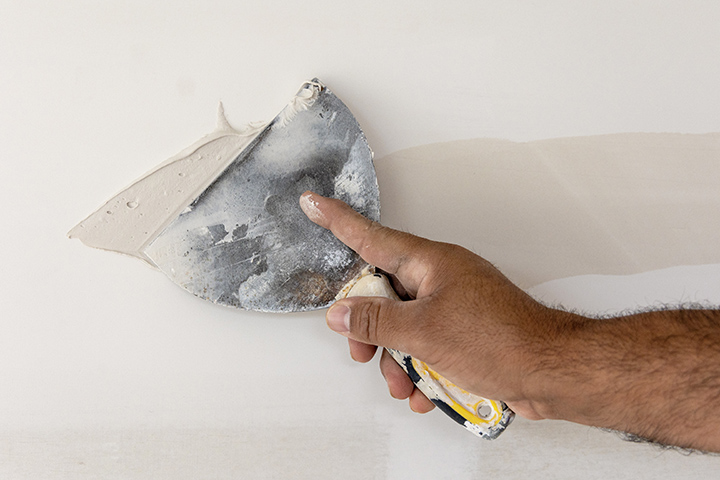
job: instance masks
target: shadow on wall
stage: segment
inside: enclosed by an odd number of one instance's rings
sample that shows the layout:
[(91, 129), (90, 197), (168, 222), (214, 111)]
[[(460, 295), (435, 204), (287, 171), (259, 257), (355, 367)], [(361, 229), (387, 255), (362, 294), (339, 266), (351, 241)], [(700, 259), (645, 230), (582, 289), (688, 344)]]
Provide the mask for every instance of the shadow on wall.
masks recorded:
[(554, 279), (586, 274), (631, 274), (674, 266), (720, 263), (720, 133), (696, 135), (627, 133), (587, 137), (554, 139), (520, 143), (491, 139), (474, 139), (413, 147), (376, 160), (384, 224), (433, 239), (460, 244), (484, 256), (524, 289)]

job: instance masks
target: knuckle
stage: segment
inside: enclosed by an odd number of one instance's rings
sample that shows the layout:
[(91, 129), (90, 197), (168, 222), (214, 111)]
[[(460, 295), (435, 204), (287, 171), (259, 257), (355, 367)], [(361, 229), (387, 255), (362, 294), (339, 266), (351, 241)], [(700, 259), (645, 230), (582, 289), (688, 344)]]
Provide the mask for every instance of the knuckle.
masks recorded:
[(453, 334), (457, 333), (453, 320), (448, 314), (448, 309), (442, 304), (438, 305), (429, 302), (419, 307), (413, 320), (413, 333), (412, 338), (408, 340), (408, 351), (429, 364), (435, 364), (440, 363), (447, 352), (454, 350)]
[(367, 220), (357, 225), (354, 233), (359, 242), (357, 252), (363, 258), (368, 254), (373, 244), (373, 240), (378, 238), (378, 236), (382, 234), (386, 228), (377, 222)]
[(382, 309), (380, 302), (373, 300), (365, 300), (353, 309), (355, 313), (351, 319), (351, 332), (372, 343), (377, 344), (379, 340), (378, 335), (378, 327)]

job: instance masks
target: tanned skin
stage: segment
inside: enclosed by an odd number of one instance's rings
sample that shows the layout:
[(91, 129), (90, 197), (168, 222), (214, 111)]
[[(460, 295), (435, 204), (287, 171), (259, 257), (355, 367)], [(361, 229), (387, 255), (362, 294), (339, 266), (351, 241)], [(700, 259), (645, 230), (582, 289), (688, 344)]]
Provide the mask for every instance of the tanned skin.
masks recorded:
[[(328, 327), (348, 338), (352, 358), (363, 363), (372, 359), (378, 346), (395, 348), (413, 355), (459, 386), (481, 396), (504, 400), (518, 415), (535, 420), (551, 418), (622, 431), (662, 444), (720, 453), (720, 310), (686, 309), (656, 311), (606, 319), (595, 319), (544, 306), (522, 291), (484, 259), (459, 246), (435, 242), (388, 228), (362, 217), (343, 202), (306, 192), (299, 201), (310, 220), (329, 230), (365, 260), (390, 274), (397, 291), (408, 300), (401, 302), (379, 297), (353, 297), (336, 302), (327, 313)], [(430, 411), (434, 406), (414, 385), (385, 350), (379, 363), (392, 397), (409, 400), (410, 407), (419, 413)]]

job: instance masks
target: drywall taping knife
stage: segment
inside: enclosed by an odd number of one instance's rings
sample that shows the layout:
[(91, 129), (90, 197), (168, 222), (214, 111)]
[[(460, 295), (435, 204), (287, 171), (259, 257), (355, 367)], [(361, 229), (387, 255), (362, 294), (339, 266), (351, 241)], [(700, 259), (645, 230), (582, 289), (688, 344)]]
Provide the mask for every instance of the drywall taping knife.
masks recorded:
[[(351, 295), (382, 295), (397, 299), (386, 278), (377, 273), (354, 252), (337, 240), (330, 232), (309, 221), (299, 207), (298, 198), (307, 190), (339, 199), (372, 220), (379, 221), (380, 212), (378, 187), (370, 148), (360, 126), (348, 108), (324, 85), (316, 79), (305, 83), (292, 101), (269, 124), (237, 132), (221, 117), (218, 130), (193, 147), (189, 154), (168, 162), (109, 201), (69, 233), (90, 245), (138, 256), (164, 272), (174, 282), (199, 297), (221, 305), (265, 312), (298, 312), (328, 307), (342, 291)], [(396, 350), (388, 350), (420, 390), (444, 412), (476, 435), (490, 439), (498, 437), (515, 415), (503, 402), (482, 398), (458, 388), (417, 359)], [(159, 183), (175, 182), (169, 190), (186, 193), (173, 202), (158, 194), (150, 179), (154, 175), (168, 178)], [(144, 228), (117, 230), (103, 237), (105, 229), (124, 215), (143, 223)], [(149, 209), (148, 203), (159, 202), (166, 207), (162, 208)], [(135, 232), (123, 244), (122, 233)], [(158, 198), (145, 198), (154, 191)], [(152, 223), (146, 217), (156, 215)]]

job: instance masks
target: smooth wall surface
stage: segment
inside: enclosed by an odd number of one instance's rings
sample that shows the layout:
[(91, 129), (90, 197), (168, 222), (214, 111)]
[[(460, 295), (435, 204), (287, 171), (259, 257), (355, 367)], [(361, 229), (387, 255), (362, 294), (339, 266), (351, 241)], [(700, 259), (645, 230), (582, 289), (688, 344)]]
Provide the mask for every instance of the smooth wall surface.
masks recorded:
[[(601, 314), (685, 301), (720, 305), (720, 258), (713, 248), (720, 234), (718, 198), (720, 113), (720, 6), (710, 2), (519, 2), (329, 2), (25, 2), (0, 1), (0, 219), (3, 233), (0, 246), (0, 477), (12, 479), (376, 478), (716, 478), (720, 458), (683, 454), (624, 442), (609, 433), (563, 422), (518, 420), (495, 442), (479, 441), (437, 412), (420, 417), (389, 396), (377, 368), (352, 363), (343, 339), (326, 329), (323, 312), (281, 316), (229, 310), (197, 300), (136, 259), (91, 249), (64, 237), (67, 231), (120, 189), (214, 128), (217, 103), (222, 101), (232, 124), (272, 118), (305, 80), (317, 76), (335, 91), (357, 115), (375, 152), (386, 223), (472, 248), (502, 265), (514, 279), (543, 300)], [(598, 154), (599, 136), (651, 132), (660, 141), (686, 145), (658, 158), (650, 154), (657, 143), (621, 148), (627, 169)], [(498, 166), (497, 139), (541, 147), (531, 153), (555, 152), (529, 170)], [(563, 222), (553, 208), (564, 200), (579, 217)], [(545, 231), (542, 241), (517, 240), (528, 231)], [(628, 261), (607, 263), (618, 252)]]

